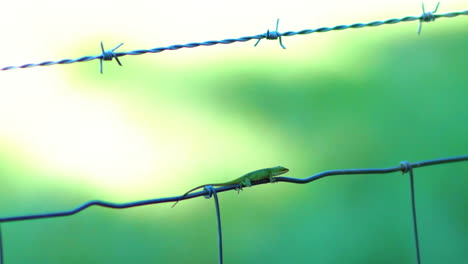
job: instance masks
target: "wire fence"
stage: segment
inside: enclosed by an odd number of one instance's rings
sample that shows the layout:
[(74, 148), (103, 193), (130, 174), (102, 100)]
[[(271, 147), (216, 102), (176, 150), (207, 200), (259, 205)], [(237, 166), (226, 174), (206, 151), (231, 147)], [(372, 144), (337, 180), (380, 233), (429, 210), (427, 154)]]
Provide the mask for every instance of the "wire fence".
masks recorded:
[(28, 68), (40, 66), (48, 66), (60, 64), (70, 64), (78, 62), (85, 62), (100, 59), (100, 72), (103, 73), (103, 61), (110, 61), (115, 58), (118, 64), (122, 66), (119, 57), (130, 55), (140, 55), (150, 53), (159, 53), (168, 50), (177, 50), (183, 48), (193, 48), (201, 46), (211, 46), (219, 44), (230, 44), (238, 42), (245, 42), (256, 39), (257, 43), (253, 46), (257, 46), (262, 39), (274, 40), (279, 39), (280, 46), (284, 49), (286, 48), (282, 41), (282, 37), (286, 37), (300, 35), (305, 35), (315, 33), (321, 33), (338, 30), (353, 29), (368, 27), (374, 27), (383, 25), (396, 24), (402, 22), (409, 22), (418, 20), (419, 24), (417, 32), (421, 33), (423, 22), (431, 22), (438, 18), (451, 18), (463, 15), (468, 15), (468, 10), (457, 11), (440, 14), (435, 14), (439, 6), (439, 2), (434, 10), (426, 12), (424, 5), (422, 3), (422, 14), (418, 16), (408, 16), (401, 18), (394, 18), (381, 21), (376, 21), (365, 23), (356, 23), (348, 25), (339, 25), (331, 27), (322, 27), (314, 29), (306, 29), (298, 31), (288, 31), (282, 33), (278, 32), (279, 18), (277, 21), (275, 31), (268, 30), (264, 33), (252, 36), (248, 36), (237, 38), (230, 38), (222, 40), (215, 40), (200, 42), (194, 42), (186, 44), (180, 44), (164, 47), (160, 47), (149, 49), (142, 49), (125, 52), (114, 52), (124, 44), (121, 43), (112, 49), (106, 51), (101, 41), (101, 54), (93, 56), (85, 56), (75, 59), (64, 59), (56, 61), (46, 61), (38, 63), (31, 63), (18, 66), (7, 66), (0, 69), (2, 71), (24, 68)]
[[(246, 42), (252, 40), (257, 40), (253, 46), (257, 46), (262, 39), (273, 40), (278, 40), (280, 46), (284, 49), (283, 37), (316, 33), (321, 33), (338, 30), (353, 29), (379, 26), (387, 24), (396, 24), (402, 22), (419, 21), (417, 32), (420, 34), (422, 29), (422, 23), (434, 21), (438, 18), (450, 18), (462, 15), (468, 15), (468, 10), (458, 11), (441, 14), (436, 14), (439, 4), (431, 11), (426, 11), (423, 3), (422, 8), (422, 14), (418, 16), (409, 16), (365, 23), (358, 23), (347, 25), (340, 25), (332, 27), (322, 27), (314, 29), (308, 29), (297, 31), (287, 31), (282, 33), (278, 32), (279, 18), (276, 22), (276, 29), (266, 33), (238, 38), (233, 38), (215, 41), (196, 42), (185, 44), (149, 49), (143, 49), (126, 52), (114, 52), (124, 44), (122, 43), (107, 51), (101, 41), (101, 55), (87, 56), (75, 59), (66, 59), (55, 61), (47, 61), (39, 63), (26, 64), (19, 66), (10, 66), (1, 68), (2, 71), (40, 66), (47, 66), (61, 64), (69, 64), (100, 59), (100, 72), (103, 73), (103, 61), (110, 61), (114, 59), (122, 66), (119, 57), (130, 55), (140, 55), (150, 53), (157, 53), (169, 50), (177, 50), (183, 48), (192, 48), (202, 46), (210, 46), (220, 44), (230, 44), (238, 42)], [(162, 203), (170, 203), (204, 196), (208, 198), (214, 196), (215, 207), (218, 226), (218, 248), (219, 263), (223, 263), (223, 244), (221, 222), (221, 215), (217, 193), (241, 188), (239, 184), (232, 185), (215, 188), (208, 185), (203, 190), (185, 195), (119, 203), (96, 200), (86, 202), (75, 208), (67, 210), (15, 216), (0, 217), (0, 227), (4, 227), (5, 223), (71, 216), (76, 214), (93, 206), (97, 206), (114, 209), (122, 209)], [(421, 264), (421, 254), (419, 244), (415, 196), (414, 169), (424, 167), (459, 162), (468, 161), (468, 155), (410, 163), (405, 161), (396, 166), (387, 168), (348, 169), (324, 171), (306, 178), (297, 178), (281, 176), (273, 178), (275, 182), (284, 182), (298, 184), (310, 183), (328, 176), (367, 174), (384, 174), (400, 172), (409, 174), (411, 195), (410, 200), (412, 207), (413, 220), (412, 224), (414, 235), (416, 263)], [(4, 263), (4, 255), (2, 234), (0, 229), (0, 264)], [(252, 186), (269, 183), (269, 179), (263, 179), (258, 181), (252, 182)]]
[[(97, 206), (114, 209), (122, 209), (155, 204), (176, 202), (203, 196), (207, 198), (214, 196), (215, 206), (218, 224), (218, 231), (219, 263), (223, 263), (222, 235), (221, 224), (221, 216), (217, 194), (218, 193), (241, 188), (239, 184), (232, 185), (215, 188), (208, 185), (201, 191), (195, 192), (187, 195), (183, 195), (122, 203), (116, 203), (98, 200), (86, 202), (73, 209), (54, 212), (33, 214), (5, 217), (0, 217), (0, 224), (11, 222), (53, 218), (58, 217), (72, 216), (92, 206)], [(415, 199), (414, 169), (423, 167), (439, 165), (458, 162), (468, 161), (468, 155), (460, 156), (430, 160), (412, 163), (404, 161), (397, 166), (386, 168), (345, 169), (324, 171), (306, 178), (297, 178), (280, 176), (273, 178), (275, 182), (284, 182), (298, 184), (303, 184), (310, 183), (328, 176), (338, 176), (364, 174), (385, 174), (397, 172), (409, 173), (410, 179), (411, 202), (413, 218), (413, 226), (417, 264), (421, 263), (419, 244), (419, 238), (417, 226), (416, 208)], [(252, 182), (252, 186), (269, 183), (270, 179), (263, 179), (258, 181)], [(0, 230), (0, 264), (3, 264), (2, 238)]]

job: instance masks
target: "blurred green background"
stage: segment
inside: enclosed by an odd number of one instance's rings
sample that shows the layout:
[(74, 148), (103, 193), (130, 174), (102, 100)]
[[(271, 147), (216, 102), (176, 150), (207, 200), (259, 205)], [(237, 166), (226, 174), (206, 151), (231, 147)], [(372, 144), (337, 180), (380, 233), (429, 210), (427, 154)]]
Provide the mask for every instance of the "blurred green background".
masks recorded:
[[(123, 202), (179, 195), (191, 188), (204, 183), (230, 180), (255, 169), (279, 165), (290, 168), (288, 176), (304, 178), (325, 170), (395, 166), (405, 159), (412, 162), (467, 154), (468, 116), (468, 29), (466, 16), (424, 23), (421, 37), (416, 34), (417, 22), (370, 28), (283, 38), (286, 51), (275, 41), (262, 40), (255, 49), (254, 41), (120, 58), (123, 68), (114, 61), (104, 63), (104, 75), (100, 75), (98, 61), (1, 72), (0, 123), (0, 217), (67, 210), (89, 200)], [(175, 3), (84, 1), (78, 5), (52, 1), (31, 2), (27, 11), (18, 3), (9, 3), (0, 17), (2, 24), (9, 25), (2, 34), (0, 57), (4, 66), (98, 54), (101, 39), (108, 50), (123, 41), (122, 51), (258, 34), (274, 28), (276, 18), (281, 17), (279, 32), (369, 21), (420, 14), (420, 1), (328, 1), (256, 2), (184, 1)], [(220, 194), (224, 235), (225, 263), (416, 263), (412, 225), (408, 175), (359, 175), (330, 177), (305, 185), (278, 183), (247, 188), (239, 195), (233, 191)], [(162, 204), (124, 210), (113, 210), (95, 207), (70, 217), (2, 224), (5, 263), (217, 263), (216, 219), (212, 201), (198, 198), (182, 202), (175, 208)], [(422, 263), (468, 263), (467, 162), (415, 169), (416, 192)], [(438, 11), (445, 12), (467, 9), (465, 1), (444, 1)], [(436, 3), (426, 3), (426, 10), (432, 10)]]

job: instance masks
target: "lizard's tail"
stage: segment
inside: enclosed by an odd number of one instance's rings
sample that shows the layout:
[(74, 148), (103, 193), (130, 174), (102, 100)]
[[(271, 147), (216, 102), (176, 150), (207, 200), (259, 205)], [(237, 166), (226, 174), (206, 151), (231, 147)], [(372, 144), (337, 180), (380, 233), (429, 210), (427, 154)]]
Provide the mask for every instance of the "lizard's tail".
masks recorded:
[(175, 206), (182, 198), (178, 199), (171, 207), (171, 208), (175, 207)]
[(193, 191), (206, 186), (207, 185), (202, 185), (200, 186), (199, 186), (188, 191), (179, 198), (171, 207), (171, 208), (175, 207), (176, 204), (183, 199), (190, 193)]

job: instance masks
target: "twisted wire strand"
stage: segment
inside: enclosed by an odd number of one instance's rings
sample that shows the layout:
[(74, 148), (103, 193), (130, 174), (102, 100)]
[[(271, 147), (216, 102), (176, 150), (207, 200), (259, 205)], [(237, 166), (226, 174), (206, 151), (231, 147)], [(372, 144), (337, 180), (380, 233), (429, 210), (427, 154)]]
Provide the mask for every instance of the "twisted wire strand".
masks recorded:
[[(213, 191), (207, 190), (206, 188), (201, 191), (196, 192), (183, 196), (179, 196), (153, 199), (123, 203), (116, 203), (96, 200), (87, 202), (80, 205), (74, 209), (56, 212), (6, 217), (0, 217), (0, 223), (39, 219), (59, 217), (74, 215), (94, 205), (114, 209), (122, 209), (146, 205), (171, 202), (190, 199), (208, 195)], [(300, 184), (304, 184), (312, 182), (327, 176), (340, 175), (373, 174), (385, 174), (400, 171), (404, 173), (408, 172), (408, 168), (416, 169), (416, 168), (456, 162), (468, 161), (468, 155), (453, 157), (411, 163), (407, 162), (406, 166), (399, 165), (394, 167), (385, 168), (348, 169), (324, 171), (306, 178), (278, 177), (274, 178), (275, 182), (284, 182)], [(237, 189), (239, 185), (235, 184), (234, 185), (215, 188), (216, 193)], [(270, 179), (266, 179), (255, 182), (252, 182), (252, 186), (261, 184), (270, 183)]]
[[(402, 22), (408, 22), (418, 20), (421, 22), (429, 22), (441, 17), (450, 18), (462, 15), (468, 15), (468, 10), (461, 10), (463, 11), (458, 11), (440, 14), (434, 14), (434, 12), (423, 12), (423, 14), (419, 16), (409, 16), (401, 18), (394, 18), (381, 21), (376, 21), (365, 23), (356, 23), (348, 25), (339, 25), (332, 27), (322, 27), (314, 29), (308, 29), (297, 31), (289, 31), (282, 33), (271, 31), (267, 31), (267, 33), (237, 38), (232, 38), (221, 40), (214, 40), (202, 42), (194, 42), (186, 44), (180, 44), (163, 47), (159, 47), (151, 49), (142, 49), (125, 52), (114, 52), (115, 48), (99, 55), (91, 56), (85, 56), (75, 59), (64, 59), (56, 61), (47, 61), (39, 63), (33, 63), (16, 66), (11, 66), (0, 68), (1, 71), (23, 68), (28, 68), (40, 66), (48, 66), (60, 64), (69, 64), (79, 62), (84, 62), (97, 59), (104, 60), (108, 60), (108, 58), (116, 58), (128, 55), (140, 55), (148, 53), (157, 53), (169, 50), (177, 50), (183, 48), (193, 48), (201, 46), (209, 46), (221, 44), (231, 44), (237, 42), (246, 42), (254, 39), (259, 40), (266, 38), (267, 39), (275, 39), (284, 36), (288, 36), (303, 35), (315, 33), (322, 33), (336, 30), (355, 29), (367, 27), (374, 27), (389, 24), (396, 24)], [(420, 25), (418, 31), (420, 34)], [(281, 43), (280, 41), (281, 46), (285, 48)], [(117, 60), (120, 66), (120, 61)]]

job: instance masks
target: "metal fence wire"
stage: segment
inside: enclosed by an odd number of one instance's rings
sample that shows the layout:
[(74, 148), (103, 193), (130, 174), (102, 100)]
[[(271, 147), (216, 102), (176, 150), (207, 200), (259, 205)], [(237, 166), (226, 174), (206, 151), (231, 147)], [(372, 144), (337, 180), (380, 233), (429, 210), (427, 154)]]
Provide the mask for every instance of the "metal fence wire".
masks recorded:
[[(214, 188), (211, 186), (206, 186), (203, 190), (186, 195), (182, 195), (171, 197), (157, 198), (153, 199), (136, 201), (125, 203), (116, 203), (96, 200), (87, 202), (73, 209), (55, 212), (34, 214), (5, 217), (0, 217), (0, 224), (13, 222), (70, 216), (78, 213), (92, 206), (99, 206), (114, 209), (124, 209), (141, 206), (155, 204), (177, 202), (177, 201), (191, 199), (202, 196), (209, 198), (214, 195), (215, 206), (218, 224), (218, 229), (219, 263), (223, 263), (222, 236), (219, 202), (217, 198), (217, 193), (238, 189), (241, 187), (238, 183), (233, 185)], [(386, 168), (343, 169), (337, 170), (324, 171), (306, 178), (281, 177), (274, 177), (274, 182), (283, 182), (299, 184), (303, 184), (310, 183), (328, 176), (338, 176), (364, 174), (385, 174), (397, 172), (409, 173), (413, 222), (413, 227), (415, 243), (416, 257), (416, 263), (420, 264), (421, 260), (419, 246), (419, 239), (417, 225), (415, 197), (414, 169), (423, 167), (439, 165), (449, 163), (468, 161), (468, 155), (454, 157), (444, 158), (411, 163), (406, 161), (402, 162), (397, 166)], [(1, 234), (0, 230), (0, 264), (3, 264), (3, 255)], [(267, 179), (252, 182), (252, 186), (271, 182)]]
[[(103, 71), (103, 61), (108, 61), (114, 59), (121, 65), (119, 57), (130, 55), (139, 55), (149, 53), (157, 53), (167, 50), (175, 50), (183, 48), (192, 48), (202, 46), (210, 46), (220, 44), (229, 44), (237, 42), (244, 42), (256, 39), (255, 47), (262, 39), (273, 40), (278, 40), (281, 47), (285, 49), (282, 37), (301, 35), (338, 30), (342, 30), (354, 28), (374, 27), (387, 24), (396, 24), (402, 22), (419, 21), (417, 33), (421, 34), (422, 23), (434, 21), (438, 18), (450, 18), (462, 15), (468, 15), (468, 10), (458, 11), (441, 14), (436, 14), (439, 4), (431, 11), (426, 11), (423, 3), (422, 8), (422, 14), (418, 16), (409, 16), (365, 23), (357, 23), (349, 25), (340, 25), (332, 27), (323, 27), (298, 31), (289, 31), (281, 33), (278, 31), (279, 19), (277, 21), (275, 30), (268, 30), (266, 33), (238, 38), (233, 38), (216, 41), (195, 42), (186, 44), (148, 49), (143, 49), (126, 52), (115, 52), (123, 43), (109, 50), (105, 50), (103, 43), (101, 41), (101, 55), (87, 56), (75, 59), (66, 59), (55, 61), (47, 61), (39, 63), (26, 64), (19, 66), (10, 66), (1, 68), (2, 71), (40, 66), (46, 66), (89, 61), (99, 59), (101, 74)], [(6, 223), (59, 217), (72, 216), (92, 206), (98, 206), (115, 209), (123, 209), (154, 204), (174, 202), (204, 196), (208, 198), (214, 195), (215, 207), (218, 223), (218, 245), (219, 263), (223, 263), (221, 217), (217, 193), (237, 189), (241, 186), (237, 184), (219, 187), (206, 186), (203, 190), (185, 195), (121, 203), (95, 200), (86, 202), (73, 209), (61, 211), (5, 217), (0, 217), (1, 228)], [(414, 169), (428, 166), (432, 166), (458, 162), (468, 161), (468, 155), (411, 163), (405, 161), (394, 167), (384, 168), (346, 169), (325, 171), (306, 178), (281, 177), (274, 177), (274, 182), (283, 182), (299, 184), (309, 183), (328, 176), (367, 174), (383, 174), (400, 172), (409, 174), (411, 195), (410, 199), (412, 207), (414, 239), (415, 243), (415, 262), (421, 264), (421, 255), (419, 247), (419, 238), (417, 224), (415, 194)], [(0, 264), (4, 263), (2, 232), (0, 228)], [(268, 183), (268, 179), (252, 182), (251, 186)]]
[(457, 11), (440, 14), (436, 14), (439, 4), (439, 2), (433, 11), (426, 11), (423, 3), (422, 6), (422, 14), (418, 16), (408, 16), (401, 18), (394, 18), (381, 21), (376, 21), (365, 23), (356, 23), (348, 25), (339, 25), (331, 27), (322, 27), (314, 29), (306, 29), (298, 31), (289, 31), (281, 33), (278, 31), (279, 19), (277, 21), (275, 31), (268, 30), (264, 33), (252, 36), (248, 36), (237, 38), (230, 38), (222, 40), (215, 40), (200, 42), (194, 42), (186, 44), (180, 44), (164, 47), (160, 47), (149, 49), (142, 49), (125, 52), (114, 52), (124, 44), (122, 43), (109, 50), (105, 50), (103, 43), (101, 41), (101, 54), (92, 56), (85, 56), (75, 59), (64, 59), (56, 61), (46, 61), (38, 63), (31, 63), (18, 66), (7, 66), (0, 69), (2, 71), (24, 68), (28, 68), (40, 66), (48, 66), (60, 64), (70, 64), (78, 62), (83, 62), (100, 59), (100, 72), (103, 73), (103, 61), (110, 61), (115, 58), (118, 64), (122, 66), (119, 57), (130, 55), (140, 55), (150, 53), (159, 53), (168, 50), (177, 50), (183, 48), (193, 48), (201, 46), (211, 46), (219, 44), (230, 44), (238, 42), (245, 42), (256, 39), (257, 43), (253, 46), (257, 46), (262, 39), (275, 40), (279, 40), (280, 47), (286, 49), (281, 37), (286, 37), (300, 35), (305, 35), (315, 33), (321, 33), (338, 30), (353, 29), (368, 27), (374, 27), (383, 25), (396, 24), (402, 22), (409, 22), (418, 20), (419, 22), (417, 33), (421, 33), (423, 22), (431, 22), (443, 17), (447, 18), (451, 18), (463, 15), (468, 15), (468, 10)]

